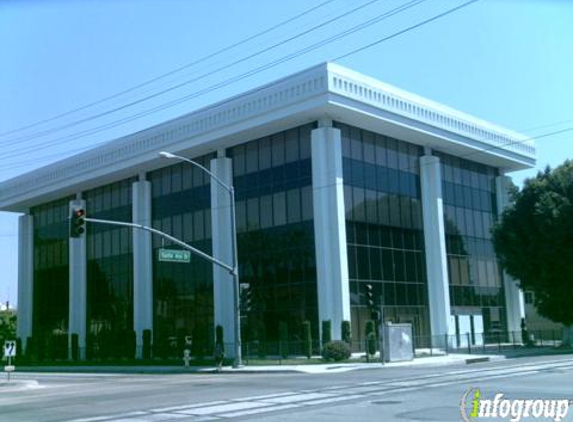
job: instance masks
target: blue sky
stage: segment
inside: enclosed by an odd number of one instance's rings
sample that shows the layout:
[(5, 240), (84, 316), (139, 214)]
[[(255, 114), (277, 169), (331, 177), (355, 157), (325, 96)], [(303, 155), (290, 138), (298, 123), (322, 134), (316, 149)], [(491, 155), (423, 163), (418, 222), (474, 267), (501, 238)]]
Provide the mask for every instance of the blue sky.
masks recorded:
[[(0, 182), (94, 145), (149, 126), (321, 62), (327, 61), (464, 3), (464, 0), (426, 0), (418, 4), (405, 0), (294, 0), (286, 1), (186, 0), (58, 0), (3, 0), (0, 5), (0, 135), (106, 98), (192, 63), (199, 63), (121, 96), (27, 130), (0, 136)], [(341, 64), (394, 85), (531, 136), (573, 128), (573, 84), (570, 77), (573, 73), (573, 3), (565, 0), (480, 0), (447, 16), (341, 60)], [(356, 33), (230, 85), (164, 110), (103, 131), (100, 127), (195, 92), (288, 55), (404, 4), (412, 7)], [(4, 270), (0, 279), (0, 301), (17, 302), (17, 215), (0, 212), (0, 263)], [(573, 157), (573, 131), (538, 139), (538, 170)], [(201, 79), (144, 102), (95, 119), (90, 117), (200, 76)], [(316, 6), (315, 10), (269, 32), (205, 60), (201, 59)], [(516, 183), (535, 174), (536, 169), (513, 174)], [(316, 26), (363, 5), (361, 9), (311, 31)], [(279, 46), (270, 47), (305, 31), (309, 32)], [(86, 118), (86, 122), (63, 129), (57, 128)], [(230, 66), (208, 77), (203, 74), (226, 66)], [(249, 59), (243, 59), (264, 49), (268, 50)], [(78, 136), (94, 128), (95, 134)]]

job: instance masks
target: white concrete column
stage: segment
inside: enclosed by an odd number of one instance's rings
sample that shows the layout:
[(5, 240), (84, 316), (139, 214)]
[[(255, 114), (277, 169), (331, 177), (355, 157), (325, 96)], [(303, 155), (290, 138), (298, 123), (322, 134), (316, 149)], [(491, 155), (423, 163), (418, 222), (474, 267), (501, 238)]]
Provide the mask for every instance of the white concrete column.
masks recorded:
[[(134, 229), (132, 233), (133, 249), (133, 304), (134, 330), (136, 334), (136, 358), (142, 358), (143, 346), (143, 331), (147, 329), (153, 330), (153, 273), (152, 264), (153, 260), (152, 237), (150, 232), (142, 230)], [(140, 180), (132, 184), (132, 219), (133, 223), (151, 226), (152, 222), (151, 209), (151, 182), (144, 180)]]
[(17, 337), (21, 339), (22, 346), (25, 352), (26, 348), (27, 338), (32, 336), (33, 320), (33, 291), (34, 285), (33, 281), (34, 259), (34, 244), (33, 221), (33, 215), (26, 214), (19, 217), (18, 260), (18, 307), (17, 330)]
[[(212, 179), (211, 184), (211, 211), (212, 245), (213, 257), (225, 263), (231, 265), (233, 261), (232, 248), (230, 193)], [(227, 357), (235, 358), (234, 348), (229, 346), (235, 342), (235, 336), (234, 289), (234, 279), (228, 271), (214, 264), (213, 269), (214, 320), (215, 326), (222, 325), (224, 334), (224, 341), (227, 346), (225, 350)], [(211, 160), (210, 165), (211, 172), (227, 185), (231, 187), (233, 183), (232, 160), (224, 156), (224, 151), (219, 151), (219, 157)]]
[[(516, 336), (520, 338), (521, 334), (521, 319), (525, 317), (524, 302), (523, 293), (514, 279), (513, 279), (504, 272), (503, 277), (505, 295), (507, 322), (507, 327), (508, 331), (514, 332)], [(498, 176), (496, 179), (496, 194), (498, 215), (501, 216), (502, 212), (510, 204), (509, 195), (509, 190), (512, 185), (511, 177), (505, 176)]]
[(332, 127), (331, 121), (321, 121), (318, 128), (313, 130), (311, 136), (312, 172), (314, 220), (315, 247), (317, 272), (318, 307), (319, 315), (319, 330), (322, 330), (322, 321), (330, 320), (332, 325), (332, 340), (341, 340), (341, 323), (345, 320), (350, 321), (351, 316), (350, 309), (349, 284), (346, 230), (345, 217), (342, 162), (342, 147), (340, 130)]
[[(432, 336), (442, 336), (453, 333), (454, 328), (452, 324), (446, 249), (441, 175), (440, 162), (438, 157), (428, 155), (420, 157), (420, 174), (426, 260), (431, 332)], [(442, 343), (440, 338), (438, 344)]]
[[(86, 326), (87, 272), (86, 233), (77, 238), (69, 237), (69, 341), (68, 345), (69, 357), (71, 359), (72, 346), (71, 339), (72, 334), (78, 334), (79, 358), (81, 360), (85, 359), (86, 343)], [(83, 207), (85, 210), (85, 201), (80, 199), (70, 201), (69, 215), (74, 207)], [(86, 216), (90, 212), (86, 209)]]

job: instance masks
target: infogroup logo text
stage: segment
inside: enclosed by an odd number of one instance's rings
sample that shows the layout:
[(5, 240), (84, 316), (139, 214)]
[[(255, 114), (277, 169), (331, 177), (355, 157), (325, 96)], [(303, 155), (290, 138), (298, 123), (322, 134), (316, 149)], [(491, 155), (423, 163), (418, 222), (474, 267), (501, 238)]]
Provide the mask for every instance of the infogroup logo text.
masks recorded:
[(519, 422), (525, 418), (531, 418), (535, 419), (544, 418), (550, 418), (557, 422), (561, 421), (567, 416), (571, 402), (567, 399), (510, 399), (504, 398), (504, 393), (496, 393), (492, 399), (483, 398), (480, 388), (470, 388), (463, 394), (460, 407), (462, 418), (465, 422), (475, 422), (481, 419), (492, 418), (506, 418), (512, 422)]

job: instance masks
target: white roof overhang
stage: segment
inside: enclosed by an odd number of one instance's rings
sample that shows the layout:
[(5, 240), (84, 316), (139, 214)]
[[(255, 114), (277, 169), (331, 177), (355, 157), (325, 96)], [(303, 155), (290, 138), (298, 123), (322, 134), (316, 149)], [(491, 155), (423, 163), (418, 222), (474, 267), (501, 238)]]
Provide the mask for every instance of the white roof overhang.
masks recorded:
[(0, 210), (26, 212), (30, 207), (171, 164), (158, 158), (158, 152), (164, 150), (193, 157), (323, 118), (328, 118), (486, 164), (497, 167), (507, 172), (535, 166), (535, 149), (533, 143), (524, 136), (396, 88), (337, 65), (325, 63), (287, 77), (151, 128), (110, 141), (104, 145), (0, 183)]

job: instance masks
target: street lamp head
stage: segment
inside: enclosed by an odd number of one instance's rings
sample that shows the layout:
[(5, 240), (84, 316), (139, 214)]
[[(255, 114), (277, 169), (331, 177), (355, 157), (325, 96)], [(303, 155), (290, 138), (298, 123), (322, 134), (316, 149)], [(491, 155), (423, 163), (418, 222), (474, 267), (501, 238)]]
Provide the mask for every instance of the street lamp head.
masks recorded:
[(158, 153), (160, 154), (159, 155), (164, 158), (175, 158), (177, 157), (173, 154), (169, 152), (163, 151), (162, 151)]

